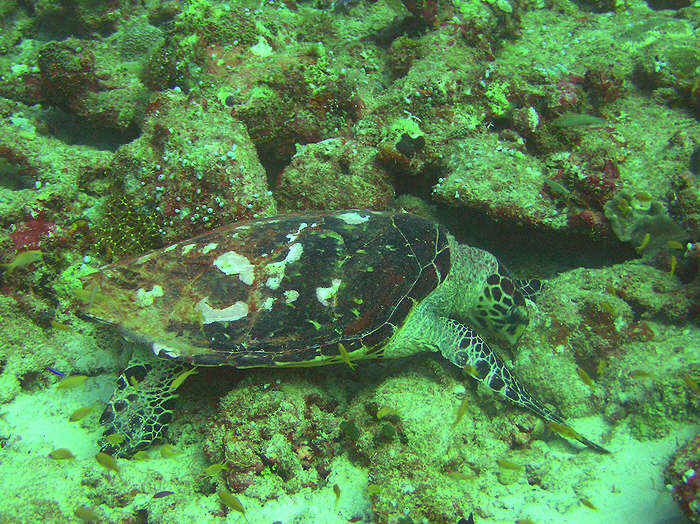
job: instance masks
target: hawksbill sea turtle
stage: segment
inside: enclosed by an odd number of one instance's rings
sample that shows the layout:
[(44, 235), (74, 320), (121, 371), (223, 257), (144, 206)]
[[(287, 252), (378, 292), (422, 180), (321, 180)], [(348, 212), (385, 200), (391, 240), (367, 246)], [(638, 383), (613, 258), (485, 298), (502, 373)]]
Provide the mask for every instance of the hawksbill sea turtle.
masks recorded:
[[(133, 259), (118, 262), (82, 278), (89, 298), (80, 309), (88, 317), (117, 327), (126, 338), (142, 344), (144, 356), (136, 353), (117, 381), (115, 392), (99, 420), (108, 425), (100, 444), (103, 451), (125, 458), (161, 439), (173, 413), (177, 388), (187, 374), (181, 371), (190, 366), (274, 367), (309, 366), (348, 363), (363, 359), (403, 357), (425, 351), (440, 352), (446, 359), (505, 398), (545, 419), (556, 431), (599, 452), (608, 452), (569, 427), (561, 417), (528, 392), (486, 343), (482, 335), (514, 346), (528, 323), (527, 302), (541, 290), (540, 280), (514, 280), (493, 255), (481, 249), (459, 244), (442, 226), (410, 214), (351, 210), (288, 214), (229, 225)], [(120, 437), (103, 440), (114, 433)]]

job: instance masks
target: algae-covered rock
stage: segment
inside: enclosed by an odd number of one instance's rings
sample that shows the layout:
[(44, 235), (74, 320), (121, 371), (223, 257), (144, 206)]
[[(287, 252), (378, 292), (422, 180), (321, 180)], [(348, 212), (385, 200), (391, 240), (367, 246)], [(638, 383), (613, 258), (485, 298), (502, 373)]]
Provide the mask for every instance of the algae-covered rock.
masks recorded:
[(517, 149), (514, 144), (500, 141), (496, 134), (452, 142), (445, 147), (446, 173), (433, 188), (433, 195), (436, 200), (450, 205), (482, 211), (495, 221), (523, 225), (531, 225), (550, 230), (559, 230), (567, 227), (566, 214), (556, 209), (549, 199), (543, 197), (541, 190), (547, 178), (544, 164), (540, 160)]
[(389, 175), (375, 164), (376, 149), (364, 145), (358, 141), (333, 138), (314, 144), (304, 146), (298, 145), (296, 154), (292, 159), (291, 163), (280, 175), (277, 190), (280, 207), (287, 210), (318, 209), (367, 208), (381, 210), (386, 208), (395, 194)]
[(97, 224), (114, 228), (114, 217), (125, 216), (112, 206), (105, 206), (116, 193), (127, 198), (129, 205), (154, 224), (163, 244), (241, 219), (274, 214), (276, 209), (271, 193), (267, 189), (267, 179), (245, 127), (240, 122), (197, 97), (188, 97), (175, 90), (153, 96), (141, 136), (118, 150), (108, 172), (108, 190), (104, 188), (105, 181), (101, 178), (93, 180), (83, 179), (84, 186), (100, 192), (106, 197), (100, 205), (88, 212)]

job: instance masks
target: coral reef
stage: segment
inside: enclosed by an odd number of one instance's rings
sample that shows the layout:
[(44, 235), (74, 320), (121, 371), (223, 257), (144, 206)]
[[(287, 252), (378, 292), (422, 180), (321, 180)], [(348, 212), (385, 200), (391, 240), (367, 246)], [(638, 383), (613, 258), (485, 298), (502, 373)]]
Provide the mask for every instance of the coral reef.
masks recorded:
[(700, 435), (696, 435), (677, 450), (665, 472), (665, 483), (672, 493), (674, 498), (690, 521), (695, 524), (700, 522), (700, 500), (699, 496), (700, 480)]
[[(335, 522), (597, 522), (673, 518), (678, 506), (697, 523), (698, 383), (700, 335), (700, 207), (697, 116), (700, 106), (698, 10), (683, 0), (558, 0), (550, 4), (520, 0), (465, 0), (220, 2), (212, 0), (9, 0), (0, 2), (0, 471), (11, 498), (0, 505), (0, 521), (176, 522), (210, 520)], [(508, 406), (431, 354), (407, 360), (304, 370), (201, 369), (178, 391), (182, 405), (169, 436), (171, 447), (150, 450), (148, 460), (118, 460), (115, 472), (96, 463), (99, 408), (72, 422), (71, 415), (107, 399), (132, 347), (113, 331), (76, 315), (76, 302), (100, 297), (80, 288), (79, 277), (103, 264), (211, 230), (219, 225), (292, 210), (349, 207), (411, 211), (446, 223), (458, 240), (491, 249), (518, 275), (544, 277), (545, 289), (531, 307), (530, 324), (516, 348), (493, 345), (507, 364), (534, 393), (614, 451), (604, 458), (571, 446), (530, 415)], [(669, 456), (678, 448), (665, 473), (670, 492), (658, 493), (663, 467), (648, 456)], [(61, 374), (85, 376), (83, 388), (56, 389)], [(657, 491), (628, 479), (653, 478)], [(74, 458), (55, 458), (62, 448)]]

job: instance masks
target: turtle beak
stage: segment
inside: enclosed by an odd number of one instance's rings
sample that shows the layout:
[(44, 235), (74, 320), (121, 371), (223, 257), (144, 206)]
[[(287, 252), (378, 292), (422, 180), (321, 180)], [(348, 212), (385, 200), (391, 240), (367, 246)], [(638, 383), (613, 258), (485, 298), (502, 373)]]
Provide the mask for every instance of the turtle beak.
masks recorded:
[(525, 330), (529, 322), (529, 317), (527, 309), (525, 306), (515, 306), (510, 307), (506, 315), (507, 320), (505, 329), (503, 329), (501, 333), (510, 346), (515, 346)]
[(513, 306), (508, 309), (507, 315), (507, 320), (509, 324), (518, 325), (522, 325), (527, 326), (529, 321), (528, 312), (526, 308), (522, 306)]

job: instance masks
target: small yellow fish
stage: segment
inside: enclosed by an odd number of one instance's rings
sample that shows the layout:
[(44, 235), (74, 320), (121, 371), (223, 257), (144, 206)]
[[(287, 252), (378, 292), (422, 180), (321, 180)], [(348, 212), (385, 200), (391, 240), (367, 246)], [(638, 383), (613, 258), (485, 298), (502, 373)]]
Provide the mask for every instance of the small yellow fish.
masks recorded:
[(17, 254), (9, 263), (4, 264), (0, 264), (0, 268), (1, 267), (5, 268), (6, 272), (9, 273), (19, 268), (20, 269), (25, 267), (41, 259), (42, 257), (42, 252), (38, 250), (29, 250)]
[(95, 406), (94, 404), (89, 406), (83, 407), (76, 410), (69, 416), (69, 421), (73, 422), (81, 420), (90, 414), (94, 410)]
[(376, 484), (369, 484), (367, 487), (367, 491), (370, 496), (379, 494), (382, 490), (380, 486)]
[(469, 395), (465, 393), (465, 395), (458, 409), (455, 421), (451, 424), (453, 428), (457, 426), (463, 416), (467, 413), (469, 405), (469, 401), (470, 399)]
[(614, 314), (615, 310), (614, 306), (610, 303), (606, 301), (601, 301), (600, 304), (600, 309), (605, 312), (610, 314)]
[(142, 450), (135, 453), (132, 457), (133, 460), (141, 461), (148, 460), (150, 459), (150, 455), (145, 451)]
[(569, 128), (594, 126), (599, 127), (604, 127), (608, 122), (603, 118), (598, 117), (584, 113), (576, 113), (568, 112), (559, 116), (551, 121), (551, 125), (558, 127)]
[(95, 456), (96, 461), (105, 468), (119, 473), (119, 467), (115, 458), (108, 454), (102, 452), (98, 452)]
[(160, 446), (160, 453), (162, 457), (168, 459), (176, 457), (180, 452), (176, 451), (174, 447), (170, 443), (165, 443)]
[(131, 386), (135, 388), (138, 387), (139, 382), (138, 382), (137, 378), (133, 375), (129, 377), (129, 383)]
[(650, 233), (647, 232), (644, 236), (639, 246), (638, 246), (634, 249), (639, 253), (641, 253), (648, 244), (650, 240)]
[(468, 474), (458, 471), (451, 471), (446, 473), (447, 474), (445, 475), (454, 480), (461, 481), (471, 480), (471, 479), (475, 478), (475, 474)]
[(339, 486), (337, 485), (339, 484), (334, 484), (333, 486), (333, 490), (335, 494), (336, 497), (334, 506), (338, 507), (337, 506), (338, 502), (340, 498), (341, 491)]
[(242, 514), (247, 523), (247, 518), (245, 515), (245, 510), (238, 498), (233, 495), (229, 492), (224, 490), (217, 491), (217, 493), (221, 502), (227, 507), (236, 511)]
[(224, 463), (216, 463), (209, 466), (204, 470), (203, 469), (203, 474), (207, 475), (211, 477), (215, 476), (223, 470), (227, 470), (228, 466)]
[(355, 370), (355, 364), (351, 363), (350, 356), (348, 352), (342, 343), (338, 342), (338, 346), (339, 352), (344, 362), (349, 366), (351, 370)]
[(126, 436), (122, 434), (115, 433), (105, 436), (103, 439), (104, 441), (112, 446), (116, 446), (120, 444), (126, 440)]
[(669, 272), (670, 276), (673, 276), (675, 272), (675, 270), (677, 266), (677, 259), (675, 255), (673, 255), (671, 256), (670, 265), (670, 270)]
[(497, 462), (498, 466), (502, 469), (514, 471), (518, 471), (522, 470), (523, 466), (514, 462), (508, 460), (502, 459), (498, 459)]
[(88, 507), (83, 505), (78, 507), (74, 509), (74, 515), (81, 520), (87, 522), (100, 522), (100, 517), (95, 511)]
[(395, 409), (387, 407), (382, 407), (377, 411), (376, 418), (379, 420), (386, 417), (391, 417), (398, 416), (398, 412)]
[(559, 423), (549, 420), (546, 423), (551, 430), (566, 438), (569, 438), (577, 441), (584, 445), (601, 453), (609, 454), (610, 451), (588, 440), (582, 435), (574, 430), (574, 429), (563, 423)]
[(548, 421), (547, 424), (552, 430), (562, 436), (573, 439), (579, 441), (583, 438), (581, 434), (577, 432), (572, 428), (567, 425), (557, 423), (552, 421)]
[(89, 227), (87, 220), (83, 219), (77, 219), (72, 222), (68, 228), (68, 233), (72, 234), (79, 230), (88, 231)]
[(83, 385), (85, 381), (88, 377), (84, 375), (71, 375), (73, 376), (66, 377), (61, 380), (56, 387), (56, 389), (69, 389), (78, 387)]
[(533, 520), (529, 519), (519, 519), (514, 522), (517, 524), (536, 524)]
[(64, 331), (68, 332), (73, 330), (73, 328), (67, 324), (61, 323), (55, 320), (50, 320), (50, 324), (55, 330), (60, 331)]
[(66, 448), (59, 448), (49, 453), (49, 457), (56, 460), (64, 460), (71, 459), (75, 458), (71, 451)]
[(107, 299), (106, 295), (99, 293), (99, 285), (93, 282), (89, 286), (87, 289), (79, 288), (75, 288), (71, 290), (74, 296), (81, 302), (86, 303), (90, 305), (97, 301), (98, 302), (105, 302)]
[(685, 373), (682, 376), (683, 379), (689, 387), (697, 393), (700, 393), (700, 387), (697, 383), (689, 374)]
[(598, 508), (586, 498), (581, 498), (580, 501), (583, 505), (593, 510), (598, 510)]
[(651, 378), (652, 374), (645, 371), (641, 369), (637, 369), (630, 371), (629, 375), (633, 378), (637, 379), (644, 378)]
[(463, 374), (465, 374), (478, 379), (479, 377), (476, 371), (476, 368), (472, 365), (466, 364), (462, 370)]
[(667, 242), (667, 246), (671, 249), (675, 249), (682, 250), (684, 246), (680, 242), (673, 240), (668, 240)]
[(577, 366), (576, 371), (579, 376), (584, 383), (585, 384), (590, 387), (593, 387), (594, 383), (590, 376), (589, 375), (585, 370), (580, 367)]
[(172, 392), (178, 389), (190, 375), (198, 373), (198, 368), (196, 367), (190, 368), (192, 369), (185, 370), (178, 375), (169, 386), (169, 392)]

